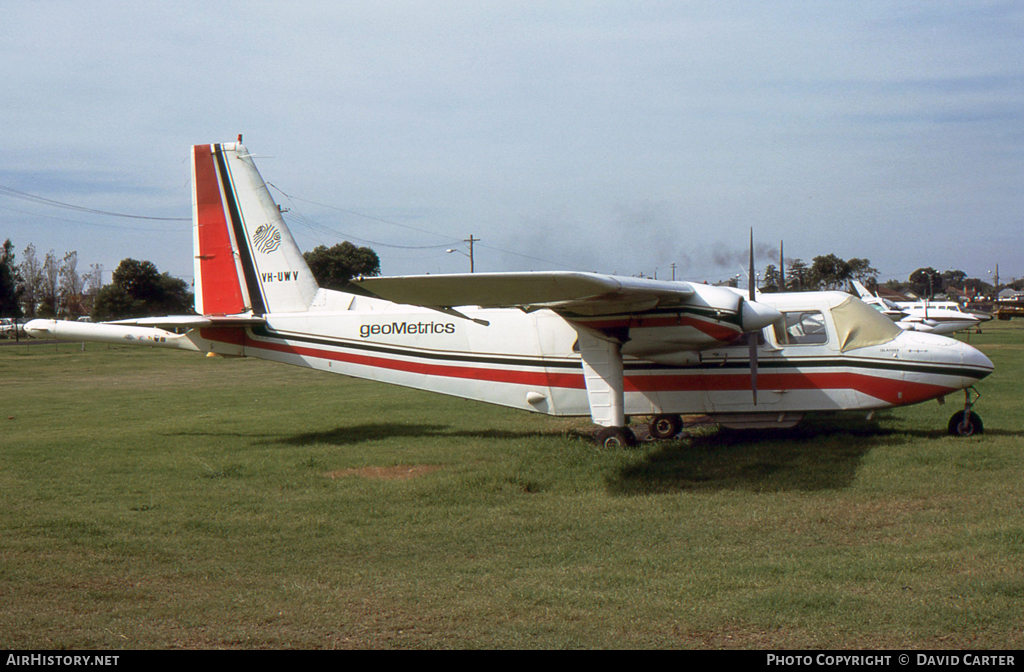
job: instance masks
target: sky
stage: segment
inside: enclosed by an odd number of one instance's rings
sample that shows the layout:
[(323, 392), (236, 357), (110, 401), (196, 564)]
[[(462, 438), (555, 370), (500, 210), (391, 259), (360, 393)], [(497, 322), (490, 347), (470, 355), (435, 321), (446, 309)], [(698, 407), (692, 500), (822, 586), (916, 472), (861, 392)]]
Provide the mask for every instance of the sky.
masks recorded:
[(1024, 275), (1024, 3), (981, 0), (964, 3), (900, 0), (652, 2), (544, 1), (153, 2), (0, 0), (0, 82), (0, 240), (11, 238), (18, 256), (31, 243), (39, 255), (77, 251), (80, 272), (97, 263), (109, 274), (123, 258), (146, 259), (172, 275), (192, 281), (190, 145), (244, 139), (302, 250), (349, 240), (377, 251), (384, 275), (469, 272), (467, 239), (473, 236), (476, 271), (577, 270), (716, 282), (742, 273), (753, 228), (759, 269), (777, 261), (780, 241), (788, 260), (831, 254), (870, 259), (882, 279), (905, 280), (916, 268), (956, 269), (990, 281), (998, 263), (1001, 283)]

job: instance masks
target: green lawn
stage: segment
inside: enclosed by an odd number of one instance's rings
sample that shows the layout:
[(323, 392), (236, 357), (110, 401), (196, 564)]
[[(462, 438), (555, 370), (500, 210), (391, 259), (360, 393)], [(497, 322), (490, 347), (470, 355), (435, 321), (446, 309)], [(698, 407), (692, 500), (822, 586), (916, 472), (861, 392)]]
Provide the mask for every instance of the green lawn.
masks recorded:
[(206, 358), (188, 353), (72, 344), (0, 347), (0, 647), (9, 649), (226, 647), (571, 648), (1018, 648), (1024, 644), (1024, 487), (1021, 482), (1024, 423), (1017, 409), (1024, 358), (1024, 328), (1009, 321), (968, 337), (996, 363), (996, 372), (979, 385), (986, 434), (966, 439), (946, 436), (945, 425), (963, 397), (862, 418), (817, 418), (792, 431), (741, 434), (704, 429), (688, 440), (643, 445), (635, 450), (601, 450), (591, 442), (589, 421), (551, 418), (247, 359)]

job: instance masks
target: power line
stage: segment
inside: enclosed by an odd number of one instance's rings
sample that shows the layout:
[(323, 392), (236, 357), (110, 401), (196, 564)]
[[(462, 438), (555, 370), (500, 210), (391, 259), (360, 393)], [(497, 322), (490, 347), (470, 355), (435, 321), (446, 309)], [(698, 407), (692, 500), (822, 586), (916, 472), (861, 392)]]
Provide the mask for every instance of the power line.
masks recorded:
[[(111, 217), (155, 221), (191, 221), (192, 217), (157, 217), (115, 212), (91, 208), (47, 198), (0, 185), (0, 195), (51, 207)], [(427, 245), (421, 246), (397, 245), (366, 239), (324, 226), (303, 215), (295, 208), (295, 215), (288, 217), (314, 231), (339, 236), (365, 244), (388, 248), (408, 250), (424, 250), (446, 248), (448, 244)], [(267, 182), (268, 186), (273, 188), (292, 202), (300, 201), (363, 218), (434, 236), (453, 242), (468, 242), (455, 237), (335, 206), (290, 195), (271, 183)], [(10, 208), (1, 208), (13, 212), (91, 226), (129, 230), (165, 230), (169, 231), (174, 229), (139, 229), (72, 220), (26, 212)], [(491, 246), (483, 244), (479, 246), (498, 252), (555, 266), (567, 266), (563, 263)]]
[(286, 218), (294, 223), (298, 223), (312, 230), (322, 233), (326, 233), (342, 237), (349, 240), (356, 241), (366, 244), (390, 248), (411, 250), (432, 249), (439, 249), (447, 246), (444, 244), (421, 246), (410, 246), (390, 244), (361, 238), (339, 230), (329, 228), (314, 221), (300, 214), (296, 215), (288, 215)]
[(101, 215), (125, 218), (160, 221), (190, 221), (191, 217), (157, 217), (137, 215), (100, 210), (67, 203), (31, 194), (0, 185), (0, 194), (10, 197), (48, 206)]
[(13, 212), (37, 218), (42, 218), (86, 226), (113, 229), (125, 231), (168, 232), (180, 231), (180, 228), (162, 228), (144, 227), (122, 226), (71, 219), (36, 213), (0, 206), (0, 210)]
[[(359, 217), (388, 224), (439, 237), (455, 242), (469, 242), (454, 237), (400, 223), (315, 201), (289, 195), (274, 184), (267, 182), (268, 186), (273, 188), (294, 204), (295, 200), (305, 202)], [(344, 236), (366, 243), (401, 249), (428, 249), (446, 247), (448, 245), (424, 246), (415, 247), (391, 245), (361, 239), (336, 231), (315, 223), (300, 214), (299, 221), (312, 229)], [(565, 263), (528, 255), (488, 245), (480, 244), (481, 247), (502, 253), (548, 264), (557, 267), (570, 266)], [(585, 270), (576, 267), (576, 270)]]
[(291, 196), (270, 182), (266, 184), (273, 188), (291, 201), (296, 200), (301, 201), (353, 215), (359, 217), (392, 225), (427, 234), (449, 239), (456, 242), (458, 239), (431, 231), (369, 215), (346, 209), (298, 197)]
[(569, 267), (581, 271), (587, 270), (580, 267), (573, 266), (564, 262), (556, 262), (551, 260), (515, 252), (501, 248), (499, 248), (489, 245), (481, 244), (477, 246), (506, 254), (544, 263), (557, 267)]

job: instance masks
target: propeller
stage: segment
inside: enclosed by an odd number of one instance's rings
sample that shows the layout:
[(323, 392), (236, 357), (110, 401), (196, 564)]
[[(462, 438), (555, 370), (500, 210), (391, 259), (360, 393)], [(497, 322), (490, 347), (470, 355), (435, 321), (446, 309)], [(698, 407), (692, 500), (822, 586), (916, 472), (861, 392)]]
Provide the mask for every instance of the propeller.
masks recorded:
[[(758, 366), (757, 337), (757, 331), (748, 333), (748, 341), (751, 382), (751, 386), (753, 398), (753, 404), (757, 406), (757, 370)], [(751, 227), (750, 234), (749, 269), (748, 279), (749, 301), (755, 303), (756, 285), (756, 281), (754, 264), (753, 231)]]
[(778, 292), (786, 292), (784, 259), (783, 248), (783, 242), (780, 240), (779, 267), (779, 285)]
[(756, 280), (754, 260), (753, 231), (751, 227), (748, 278), (748, 296), (746, 300), (742, 298), (738, 299), (741, 305), (741, 326), (748, 340), (751, 383), (753, 403), (757, 405), (758, 333), (783, 317), (777, 309), (756, 300)]

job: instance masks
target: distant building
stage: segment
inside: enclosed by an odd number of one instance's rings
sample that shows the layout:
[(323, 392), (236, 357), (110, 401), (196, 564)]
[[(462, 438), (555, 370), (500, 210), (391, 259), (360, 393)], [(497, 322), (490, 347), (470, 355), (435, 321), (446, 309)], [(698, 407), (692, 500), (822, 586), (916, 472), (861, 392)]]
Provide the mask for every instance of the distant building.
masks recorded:
[(961, 304), (965, 304), (973, 300), (978, 291), (974, 290), (961, 290), (954, 287), (947, 287), (945, 293), (950, 300), (954, 300)]
[(1010, 287), (1002, 289), (998, 294), (998, 300), (1003, 301), (1019, 301), (1024, 300), (1024, 292), (1016, 290)]

